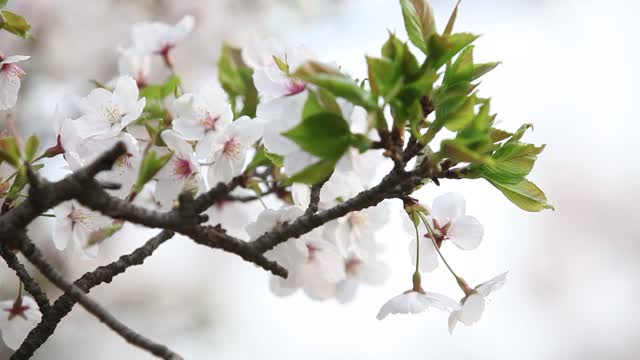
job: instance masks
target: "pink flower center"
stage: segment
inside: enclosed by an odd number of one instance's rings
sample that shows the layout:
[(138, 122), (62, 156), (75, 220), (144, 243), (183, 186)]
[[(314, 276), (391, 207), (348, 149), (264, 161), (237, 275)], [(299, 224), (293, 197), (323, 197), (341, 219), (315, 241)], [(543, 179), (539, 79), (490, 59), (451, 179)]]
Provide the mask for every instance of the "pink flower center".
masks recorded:
[(237, 140), (236, 138), (232, 137), (225, 141), (223, 148), (223, 154), (228, 157), (234, 159), (240, 158), (239, 157), (242, 149), (241, 145)]
[(194, 171), (191, 164), (189, 160), (185, 159), (181, 159), (179, 158), (175, 161), (174, 172), (175, 174), (180, 177), (185, 179), (189, 178)]
[(362, 262), (360, 259), (354, 258), (349, 258), (345, 263), (345, 270), (348, 274), (353, 275), (357, 274), (357, 273)]
[(306, 246), (308, 250), (308, 262), (311, 262), (315, 260), (315, 257), (317, 253), (319, 250), (320, 249), (315, 246), (310, 244), (306, 244)]
[(18, 316), (19, 316), (26, 320), (27, 318), (25, 314), (26, 310), (30, 309), (30, 307), (25, 305), (22, 305), (22, 303), (21, 299), (17, 299), (19, 300), (16, 300), (11, 308), (4, 308), (3, 310), (8, 313), (9, 313), (8, 318), (8, 320), (11, 320)]
[(87, 216), (86, 212), (81, 209), (73, 207), (71, 211), (68, 216), (71, 221), (72, 221), (72, 225), (74, 225), (79, 222), (81, 223), (84, 222), (87, 217)]
[(13, 63), (8, 63), (10, 64), (2, 64), (0, 71), (7, 73), (8, 73), (9, 76), (14, 76), (21, 77), (27, 74), (17, 65)]
[[(447, 240), (448, 231), (451, 225), (452, 224), (448, 223), (442, 226), (436, 221), (438, 220), (433, 219), (434, 234), (433, 234), (435, 238), (434, 240), (439, 248), (440, 248), (442, 243), (446, 238)], [(431, 235), (428, 233), (424, 235), (426, 238), (431, 239)]]
[(298, 94), (302, 92), (306, 89), (306, 84), (303, 82), (291, 79), (287, 85), (287, 92), (286, 96), (292, 96)]
[(220, 115), (212, 116), (211, 114), (207, 112), (205, 116), (201, 121), (201, 124), (209, 131), (215, 131), (217, 122), (219, 121), (221, 116)]

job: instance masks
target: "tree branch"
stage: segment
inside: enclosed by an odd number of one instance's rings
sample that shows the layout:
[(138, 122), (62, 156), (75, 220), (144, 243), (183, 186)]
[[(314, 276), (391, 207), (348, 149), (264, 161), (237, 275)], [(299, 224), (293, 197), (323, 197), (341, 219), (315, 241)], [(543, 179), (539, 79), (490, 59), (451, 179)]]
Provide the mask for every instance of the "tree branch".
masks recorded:
[(42, 313), (48, 312), (50, 308), (50, 303), (46, 293), (42, 290), (38, 284), (30, 275), (14, 253), (6, 244), (0, 244), (0, 254), (10, 268), (14, 270), (24, 286), (25, 290), (31, 294), (38, 305), (39, 308)]
[(161, 358), (169, 360), (178, 360), (182, 358), (163, 345), (154, 342), (129, 328), (118, 320), (105, 309), (86, 295), (84, 291), (77, 286), (66, 281), (56, 270), (51, 267), (37, 248), (30, 240), (27, 236), (23, 234), (20, 240), (21, 251), (30, 262), (48, 279), (58, 287), (67, 293), (72, 295), (84, 308), (131, 344), (147, 351)]

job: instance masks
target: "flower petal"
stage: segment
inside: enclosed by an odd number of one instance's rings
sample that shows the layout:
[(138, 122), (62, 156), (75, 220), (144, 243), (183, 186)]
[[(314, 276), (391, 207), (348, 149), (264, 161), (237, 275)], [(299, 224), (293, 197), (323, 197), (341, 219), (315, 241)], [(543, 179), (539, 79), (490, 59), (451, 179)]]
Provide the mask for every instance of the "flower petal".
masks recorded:
[(460, 248), (464, 250), (471, 250), (477, 248), (483, 239), (484, 229), (482, 225), (475, 217), (469, 216), (463, 216), (456, 219), (452, 224), (447, 234), (447, 238)]
[(436, 198), (433, 203), (431, 214), (438, 222), (441, 227), (448, 223), (454, 221), (459, 217), (465, 214), (466, 209), (466, 205), (464, 197), (457, 193), (446, 193)]
[(484, 296), (487, 297), (493, 292), (503, 287), (506, 282), (507, 278), (508, 271), (501, 274), (486, 282), (476, 286), (475, 290)]

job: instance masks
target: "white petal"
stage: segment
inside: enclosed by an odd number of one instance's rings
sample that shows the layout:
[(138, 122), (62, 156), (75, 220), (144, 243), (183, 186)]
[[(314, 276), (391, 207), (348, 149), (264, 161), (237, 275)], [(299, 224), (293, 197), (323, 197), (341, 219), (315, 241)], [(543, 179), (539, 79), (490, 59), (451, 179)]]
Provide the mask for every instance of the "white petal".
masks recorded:
[(449, 317), (448, 320), (448, 329), (450, 334), (452, 334), (455, 328), (460, 316), (460, 311), (458, 310), (456, 310), (451, 312)]
[(72, 222), (67, 216), (59, 218), (57, 217), (54, 225), (52, 237), (55, 247), (59, 250), (64, 250), (67, 246), (69, 241), (72, 237)]
[(466, 208), (465, 199), (459, 193), (447, 193), (436, 198), (433, 203), (431, 214), (438, 222), (441, 227), (452, 221), (465, 214)]
[(138, 93), (139, 95), (138, 87), (135, 80), (129, 76), (122, 76), (117, 79), (116, 87), (113, 92), (113, 100), (122, 114), (127, 113), (136, 108), (136, 104), (138, 100)]
[(427, 292), (424, 296), (430, 301), (430, 305), (444, 311), (450, 311), (459, 309), (459, 305), (456, 301), (445, 295), (437, 293), (431, 292)]
[(9, 320), (8, 317), (8, 312), (4, 311), (4, 309), (9, 309), (13, 307), (14, 300), (6, 301), (0, 303), (0, 331), (5, 344), (10, 348), (15, 350), (19, 347), (29, 333), (41, 320), (41, 314), (34, 300), (26, 295), (22, 297), (23, 306), (28, 306), (29, 308), (24, 313), (26, 319), (21, 316), (16, 316)]
[(278, 276), (271, 276), (269, 281), (270, 289), (275, 296), (281, 297), (285, 297), (291, 295), (296, 292), (298, 288), (293, 282), (288, 279), (284, 279)]
[(337, 284), (336, 290), (336, 299), (339, 303), (343, 304), (351, 302), (355, 297), (359, 284), (357, 280), (352, 278), (348, 278)]
[(18, 55), (13, 55), (11, 56), (7, 56), (4, 60), (0, 62), (0, 64), (7, 64), (14, 63), (26, 60), (30, 58), (30, 56)]
[(0, 71), (0, 110), (6, 110), (11, 108), (15, 105), (17, 101), (17, 97), (20, 86), (20, 78), (16, 75), (11, 72), (4, 71)]
[(401, 294), (391, 299), (384, 304), (377, 315), (377, 320), (383, 320), (388, 314), (413, 314), (422, 312), (428, 309), (429, 301), (425, 299), (423, 295), (412, 290), (411, 292)]
[(477, 248), (483, 239), (484, 229), (482, 225), (475, 217), (469, 216), (461, 216), (453, 222), (447, 234), (447, 238), (460, 248), (464, 250), (471, 250)]
[(172, 150), (179, 158), (183, 159), (187, 159), (193, 156), (193, 149), (177, 131), (173, 130), (166, 130), (161, 133), (162, 139), (170, 150)]
[(243, 116), (232, 123), (233, 133), (237, 134), (237, 138), (244, 147), (248, 147), (258, 140), (262, 136), (264, 125), (264, 121), (258, 118), (252, 119), (247, 116)]
[(475, 288), (479, 293), (486, 297), (493, 292), (503, 287), (506, 282), (508, 271), (501, 274), (486, 282), (479, 285)]
[[(432, 241), (422, 235), (420, 238), (420, 250), (419, 248), (420, 256), (419, 267), (422, 272), (430, 272), (436, 269), (439, 263), (438, 256)], [(416, 239), (414, 238), (409, 245), (409, 251), (411, 258), (412, 263), (415, 267), (416, 261)]]
[(468, 326), (473, 324), (480, 320), (485, 306), (485, 298), (480, 294), (472, 294), (464, 299), (460, 312), (460, 322)]

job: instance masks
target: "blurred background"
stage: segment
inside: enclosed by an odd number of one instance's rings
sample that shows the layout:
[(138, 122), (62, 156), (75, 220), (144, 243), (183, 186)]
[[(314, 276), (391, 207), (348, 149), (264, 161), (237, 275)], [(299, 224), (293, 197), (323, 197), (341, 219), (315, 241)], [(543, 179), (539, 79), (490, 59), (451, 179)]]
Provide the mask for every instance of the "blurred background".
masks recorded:
[[(532, 214), (520, 211), (485, 182), (451, 181), (424, 189), (418, 197), (427, 204), (443, 192), (460, 191), (467, 199), (467, 212), (485, 224), (485, 240), (477, 251), (463, 253), (450, 246), (442, 248), (452, 264), (473, 285), (509, 269), (508, 285), (495, 294), (479, 325), (457, 328), (453, 336), (448, 335), (445, 314), (434, 311), (416, 316), (390, 317), (381, 322), (374, 318), (381, 304), (410, 286), (411, 266), (407, 250), (408, 237), (395, 220), (378, 235), (386, 242), (393, 275), (389, 282), (381, 288), (361, 288), (355, 301), (348, 305), (312, 301), (301, 293), (282, 299), (270, 294), (266, 273), (232, 255), (201, 248), (184, 238), (167, 242), (141, 267), (131, 269), (111, 284), (97, 288), (91, 295), (129, 326), (190, 359), (381, 359), (396, 358), (477, 359), (640, 359), (640, 315), (636, 303), (640, 295), (640, 233), (637, 135), (640, 130), (635, 104), (639, 80), (636, 20), (640, 5), (635, 0), (463, 0), (455, 28), (484, 35), (477, 41), (476, 56), (480, 62), (499, 60), (504, 63), (482, 81), (481, 96), (491, 96), (502, 128), (513, 130), (526, 121), (535, 123), (535, 131), (527, 136), (531, 142), (548, 144), (531, 177), (545, 192), (557, 211)], [(25, 41), (0, 32), (0, 47), (4, 53), (32, 55), (30, 60), (21, 64), (27, 72), (15, 114), (21, 133), (37, 132), (47, 145), (54, 143), (51, 115), (58, 100), (67, 94), (85, 95), (92, 87), (88, 79), (107, 81), (116, 74), (117, 46), (127, 45), (130, 25), (142, 20), (161, 20), (174, 23), (187, 13), (196, 16), (196, 29), (185, 44), (175, 50), (176, 66), (188, 90), (215, 78), (215, 64), (222, 42), (242, 44), (251, 32), (273, 35), (292, 43), (304, 43), (324, 60), (334, 60), (355, 77), (365, 77), (364, 54), (377, 54), (390, 29), (406, 39), (397, 0), (220, 0), (216, 1), (30, 0), (9, 2), (9, 8), (25, 16), (32, 23), (35, 40)], [(131, 347), (78, 306), (36, 355), (35, 359), (152, 359), (146, 353)], [(32, 235), (70, 280), (139, 246), (155, 232), (137, 230), (116, 236), (103, 245), (98, 260), (86, 260), (76, 251), (56, 252), (51, 243), (50, 219), (42, 219), (33, 225)], [(230, 208), (220, 219), (237, 234), (243, 235), (242, 224), (254, 219), (261, 206), (255, 203), (243, 208)], [(462, 295), (449, 274), (441, 268), (424, 278), (426, 288), (458, 298)], [(438, 23), (442, 29), (456, 1), (432, 0)], [(17, 281), (11, 272), (2, 275), (2, 300), (14, 297)], [(61, 177), (61, 162), (48, 165), (48, 177)], [(8, 358), (8, 349), (1, 349), (0, 358)], [(1, 125), (7, 116), (0, 112)]]

